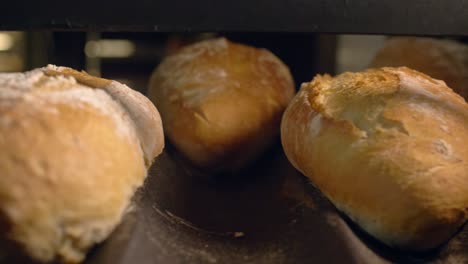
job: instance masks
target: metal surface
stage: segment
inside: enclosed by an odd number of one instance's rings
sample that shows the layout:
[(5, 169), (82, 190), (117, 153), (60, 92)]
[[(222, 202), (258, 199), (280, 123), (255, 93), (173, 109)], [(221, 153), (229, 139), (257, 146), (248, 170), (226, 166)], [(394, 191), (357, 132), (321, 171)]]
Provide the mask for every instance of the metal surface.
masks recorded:
[(360, 33), (438, 35), (468, 35), (468, 0), (414, 0), (410, 1), (394, 0), (362, 0), (358, 1), (344, 0), (248, 0), (226, 1), (204, 0), (191, 1), (187, 0), (135, 0), (131, 1), (119, 0), (84, 0), (77, 2), (51, 0), (33, 1), (18, 0), (14, 1), (3, 1), (2, 6), (3, 13), (0, 19), (0, 29), (61, 29), (119, 31), (164, 31), (168, 32), (185, 31), (248, 31)]
[(108, 264), (205, 263), (358, 263), (362, 264), (397, 263), (468, 263), (468, 227), (441, 249), (424, 254), (416, 255), (392, 250), (366, 235), (343, 217), (320, 194), (312, 185), (291, 166), (283, 154), (281, 149), (278, 145), (246, 172), (214, 179), (200, 177), (173, 155), (170, 149), (160, 156), (152, 168), (144, 187), (137, 195), (133, 212), (126, 216), (125, 220), (106, 242), (95, 249), (90, 255), (86, 264)]

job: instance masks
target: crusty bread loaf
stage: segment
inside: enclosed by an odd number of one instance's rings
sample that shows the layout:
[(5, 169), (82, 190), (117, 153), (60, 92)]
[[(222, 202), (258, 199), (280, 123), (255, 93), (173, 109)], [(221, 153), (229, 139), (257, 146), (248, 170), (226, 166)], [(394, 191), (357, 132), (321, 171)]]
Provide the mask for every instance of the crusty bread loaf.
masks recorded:
[(379, 51), (374, 59), (371, 63), (370, 67), (392, 67), (405, 66), (424, 73), (434, 78), (445, 81), (449, 87), (466, 99), (468, 99), (468, 46), (455, 41), (416, 37), (393, 37), (388, 40), (383, 48)]
[(280, 118), (294, 92), (294, 84), (288, 68), (275, 56), (268, 51), (230, 42), (223, 38), (200, 42), (186, 47), (165, 59), (157, 68), (150, 79), (149, 97), (160, 110), (166, 132), (170, 140), (185, 157), (198, 167), (212, 171), (235, 170), (241, 168), (261, 153), (279, 133)]
[(465, 144), (468, 140), (468, 104), (442, 82), (406, 67), (376, 69), (358, 73), (345, 73), (333, 78), (329, 76), (317, 76), (312, 82), (304, 84), (285, 112), (282, 122), (281, 133), (283, 147), (291, 163), (306, 176), (341, 210), (366, 231), (390, 246), (412, 250), (423, 250), (435, 247), (449, 239), (468, 218), (468, 149)]
[(94, 244), (104, 240), (117, 225), (128, 206), (135, 189), (141, 185), (146, 175), (146, 169), (162, 150), (164, 142), (161, 122), (158, 111), (144, 96), (117, 82), (98, 78), (63, 67), (49, 66), (24, 73), (0, 74), (0, 199), (1, 237), (18, 244), (27, 255), (40, 262), (57, 261), (71, 263), (82, 261), (87, 250)]

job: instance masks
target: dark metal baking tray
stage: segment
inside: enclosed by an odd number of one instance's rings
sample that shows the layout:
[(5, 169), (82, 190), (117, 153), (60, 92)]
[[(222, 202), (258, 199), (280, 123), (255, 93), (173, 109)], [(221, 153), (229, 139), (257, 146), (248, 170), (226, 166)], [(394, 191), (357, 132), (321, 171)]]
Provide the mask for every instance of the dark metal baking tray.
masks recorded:
[(423, 254), (415, 254), (392, 250), (365, 234), (336, 210), (306, 179), (289, 164), (278, 143), (261, 159), (244, 172), (214, 177), (201, 176), (179, 159), (169, 145), (152, 167), (144, 186), (136, 195), (133, 208), (109, 239), (90, 253), (86, 264), (98, 264), (215, 263), (358, 263), (362, 264), (397, 263), (468, 263), (468, 226), (447, 243), (439, 249)]
[(361, 0), (357, 1), (345, 0), (240, 0), (233, 1), (201, 0), (194, 1), (188, 0), (135, 0), (131, 1), (121, 0), (83, 0), (76, 2), (49, 0), (36, 1), (16, 0), (14, 1), (2, 1), (1, 6), (3, 11), (0, 17), (0, 29), (16, 30), (37, 29), (86, 30), (115, 31), (154, 31), (177, 32), (208, 31), (310, 32), (335, 33), (409, 34), (426, 35), (468, 35), (468, 0)]

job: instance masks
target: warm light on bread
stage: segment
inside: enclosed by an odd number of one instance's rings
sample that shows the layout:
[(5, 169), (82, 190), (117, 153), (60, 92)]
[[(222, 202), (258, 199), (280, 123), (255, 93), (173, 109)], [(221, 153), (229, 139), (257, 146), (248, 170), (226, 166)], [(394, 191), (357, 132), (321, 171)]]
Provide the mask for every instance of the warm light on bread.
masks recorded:
[(367, 232), (390, 246), (412, 250), (424, 250), (438, 246), (449, 239), (465, 222), (468, 216), (468, 149), (465, 144), (468, 140), (468, 104), (442, 82), (416, 71), (403, 67), (375, 69), (356, 73), (344, 73), (333, 78), (327, 75), (315, 77), (312, 82), (304, 84), (285, 112), (282, 122), (281, 133), (283, 147), (291, 163), (306, 176), (342, 211)]

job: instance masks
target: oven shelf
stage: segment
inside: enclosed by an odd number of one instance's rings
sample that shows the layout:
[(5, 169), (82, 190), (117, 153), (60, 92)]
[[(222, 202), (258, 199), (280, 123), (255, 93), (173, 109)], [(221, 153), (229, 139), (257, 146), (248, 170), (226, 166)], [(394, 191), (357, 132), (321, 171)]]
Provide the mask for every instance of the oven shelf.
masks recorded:
[(269, 32), (296, 32), (390, 34), (406, 35), (461, 36), (468, 36), (468, 0), (414, 0), (410, 1), (394, 0), (363, 0), (359, 1), (345, 0), (243, 0), (231, 1), (199, 0), (195, 1), (185, 0), (135, 0), (131, 1), (119, 0), (106, 0), (98, 1), (83, 0), (72, 4), (68, 1), (47, 0), (39, 1), (16, 0), (2, 3), (3, 14), (0, 18), (0, 29), (7, 30), (49, 29), (60, 30), (138, 31), (173, 32), (230, 31)]

